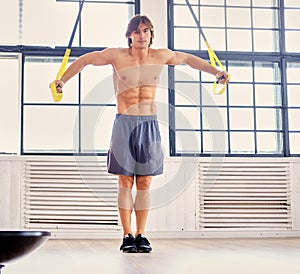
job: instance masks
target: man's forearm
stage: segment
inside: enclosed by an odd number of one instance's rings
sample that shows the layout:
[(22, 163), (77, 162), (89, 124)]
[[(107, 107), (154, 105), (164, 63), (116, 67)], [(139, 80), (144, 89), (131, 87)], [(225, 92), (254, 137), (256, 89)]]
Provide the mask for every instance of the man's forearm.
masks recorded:
[(215, 76), (221, 71), (216, 68), (215, 68), (210, 64), (206, 61), (198, 57), (191, 54), (189, 54), (187, 60), (186, 64), (190, 66), (195, 69), (203, 71), (211, 74)]
[(77, 74), (81, 72), (81, 71), (85, 66), (85, 64), (79, 59), (78, 59), (72, 63), (65, 72), (62, 76), (60, 80), (64, 83), (66, 83), (68, 81)]

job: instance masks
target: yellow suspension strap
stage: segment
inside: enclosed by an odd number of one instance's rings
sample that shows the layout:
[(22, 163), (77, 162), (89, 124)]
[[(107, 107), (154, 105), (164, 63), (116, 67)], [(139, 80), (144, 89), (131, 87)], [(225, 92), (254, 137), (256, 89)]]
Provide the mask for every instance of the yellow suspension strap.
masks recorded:
[(69, 42), (68, 46), (65, 51), (62, 62), (60, 66), (59, 70), (55, 79), (50, 85), (51, 92), (54, 102), (58, 102), (62, 99), (63, 95), (63, 93), (57, 93), (56, 88), (57, 88), (56, 84), (56, 80), (60, 80), (60, 79), (65, 72), (66, 70), (69, 58), (71, 52), (71, 48), (74, 38), (76, 32), (77, 26), (79, 22), (82, 9), (83, 5), (85, 0), (82, 0), (80, 3), (80, 7), (72, 32)]
[[(211, 47), (206, 37), (198, 20), (195, 14), (189, 1), (190, 0), (186, 0), (186, 3), (194, 19), (196, 24), (199, 29), (200, 33), (202, 36), (207, 47), (208, 51), (208, 53), (211, 65), (215, 68), (217, 67), (217, 65), (223, 70), (221, 71), (225, 71), (225, 69), (224, 67), (217, 56), (214, 51)], [(217, 87), (219, 82), (226, 77), (222, 76), (218, 78), (217, 78), (213, 85), (213, 90), (214, 94), (219, 95), (223, 94), (224, 93), (226, 89), (226, 85), (225, 85), (220, 89), (222, 90), (217, 91)], [(230, 74), (228, 74), (228, 79), (226, 83), (230, 80)]]
[(56, 80), (59, 80), (62, 76), (66, 70), (71, 50), (70, 48), (67, 48), (64, 54), (64, 56), (61, 64), (59, 70), (55, 79), (50, 85), (50, 87), (52, 95), (54, 102), (58, 102), (62, 99), (63, 95), (63, 93), (57, 93), (56, 88), (57, 88), (56, 84)]

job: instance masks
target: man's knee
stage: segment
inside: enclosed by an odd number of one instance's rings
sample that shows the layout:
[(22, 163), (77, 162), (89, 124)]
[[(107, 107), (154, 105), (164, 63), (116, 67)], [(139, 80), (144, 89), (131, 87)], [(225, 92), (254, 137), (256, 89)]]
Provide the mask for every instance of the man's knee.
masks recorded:
[(121, 188), (127, 188), (131, 190), (133, 186), (134, 182), (134, 177), (132, 176), (119, 175), (119, 179), (118, 180), (120, 189)]
[(150, 189), (151, 179), (152, 181), (152, 176), (138, 176), (136, 179), (136, 186), (137, 190), (148, 190)]

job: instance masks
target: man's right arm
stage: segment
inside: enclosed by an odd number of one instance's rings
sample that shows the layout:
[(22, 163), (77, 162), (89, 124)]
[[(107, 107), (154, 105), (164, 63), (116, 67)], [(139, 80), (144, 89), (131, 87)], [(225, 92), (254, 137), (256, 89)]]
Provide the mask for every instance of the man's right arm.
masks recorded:
[(84, 54), (74, 61), (68, 68), (59, 80), (56, 80), (56, 84), (57, 90), (58, 93), (62, 92), (62, 89), (65, 83), (72, 78), (72, 77), (81, 72), (84, 67), (88, 65), (101, 66), (111, 64), (111, 60), (112, 58), (116, 53), (116, 49), (112, 49), (108, 48), (101, 51), (96, 51)]

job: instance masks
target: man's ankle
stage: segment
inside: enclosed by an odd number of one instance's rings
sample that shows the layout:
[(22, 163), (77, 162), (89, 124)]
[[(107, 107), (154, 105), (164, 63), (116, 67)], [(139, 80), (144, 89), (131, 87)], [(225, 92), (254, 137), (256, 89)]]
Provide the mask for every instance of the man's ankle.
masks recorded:
[(135, 239), (138, 235), (145, 235), (145, 232), (143, 231), (138, 231), (140, 232), (136, 232), (135, 237), (134, 235)]
[(132, 231), (128, 232), (124, 232), (123, 234), (123, 238), (124, 238), (129, 234), (133, 236), (134, 235)]

